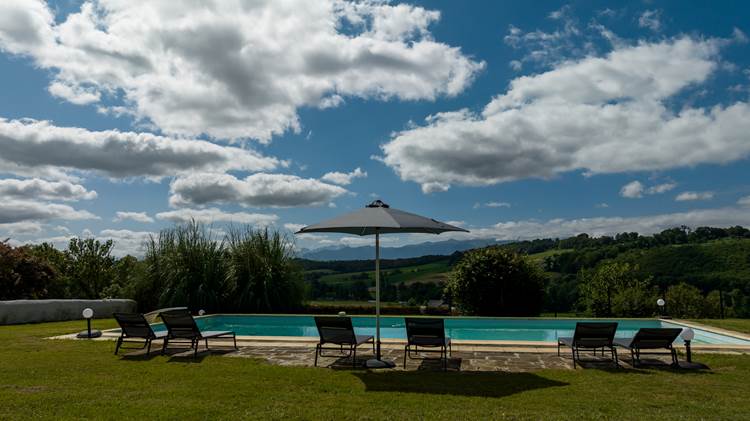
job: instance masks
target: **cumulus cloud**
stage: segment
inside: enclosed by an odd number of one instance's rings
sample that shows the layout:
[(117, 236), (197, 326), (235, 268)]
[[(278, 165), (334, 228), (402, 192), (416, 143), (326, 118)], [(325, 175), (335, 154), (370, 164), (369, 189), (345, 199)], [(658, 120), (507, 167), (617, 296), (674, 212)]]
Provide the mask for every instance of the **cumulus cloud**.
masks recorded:
[(352, 3), (338, 0), (257, 1), (251, 2), (204, 1), (199, 8), (190, 0), (144, 3), (113, 0), (83, 1), (79, 11), (60, 18), (57, 24), (51, 11), (42, 1), (0, 1), (0, 47), (8, 52), (30, 56), (39, 67), (52, 70), (50, 93), (77, 104), (122, 102), (108, 109), (156, 124), (167, 135), (196, 136), (204, 133), (216, 138), (269, 140), (274, 135), (299, 128), (297, 109), (304, 106), (336, 107), (347, 97), (414, 100), (456, 95), (464, 90), (485, 65), (464, 55), (460, 49), (435, 40), (428, 27), (440, 18), (440, 13), (411, 5), (372, 1)]
[(142, 256), (144, 249), (144, 243), (152, 236), (156, 236), (155, 232), (107, 229), (100, 231), (99, 235), (94, 237), (102, 241), (113, 240), (114, 244), (113, 249), (113, 254), (120, 257), (127, 255)]
[(640, 16), (638, 20), (639, 27), (647, 28), (654, 32), (658, 32), (661, 28), (661, 20), (660, 22), (661, 12), (658, 10), (645, 10)]
[(11, 235), (31, 235), (41, 233), (43, 229), (41, 224), (37, 222), (16, 222), (14, 223), (0, 223), (0, 232)]
[(627, 198), (641, 198), (643, 194), (644, 188), (642, 183), (638, 181), (633, 181), (621, 187), (620, 194), (621, 196)]
[(224, 171), (233, 170), (256, 171), (273, 169), (287, 164), (275, 158), (263, 156), (254, 151), (237, 147), (223, 146), (202, 140), (176, 139), (146, 133), (120, 132), (115, 130), (101, 131), (91, 131), (81, 128), (53, 126), (50, 122), (26, 119), (20, 120), (7, 120), (0, 117), (0, 170), (23, 175), (30, 173), (78, 170), (83, 171), (92, 171), (111, 177), (161, 177), (196, 171)]
[(665, 193), (675, 188), (678, 184), (671, 182), (663, 183), (651, 186), (647, 188), (641, 182), (636, 180), (626, 184), (620, 189), (620, 196), (628, 198), (639, 198), (643, 197), (643, 194), (647, 194), (652, 195)]
[(9, 224), (23, 222), (32, 222), (45, 221), (54, 219), (71, 220), (100, 219), (97, 216), (85, 210), (77, 210), (67, 205), (26, 200), (9, 199), (0, 201), (0, 224)]
[(112, 220), (115, 222), (120, 222), (126, 220), (131, 220), (136, 222), (147, 223), (151, 223), (155, 220), (145, 212), (135, 212), (121, 211), (117, 211), (114, 219)]
[(470, 233), (451, 233), (440, 235), (452, 238), (480, 238), (502, 240), (533, 239), (538, 238), (562, 238), (584, 233), (594, 236), (611, 235), (623, 232), (637, 232), (641, 234), (650, 234), (674, 227), (684, 225), (695, 228), (701, 226), (727, 227), (737, 225), (750, 226), (750, 213), (745, 209), (735, 207), (723, 208), (631, 217), (605, 217), (566, 219), (534, 220), (533, 219), (501, 222), (487, 227), (472, 227)]
[(204, 223), (225, 222), (256, 225), (269, 225), (278, 220), (278, 216), (273, 214), (265, 214), (241, 212), (225, 212), (217, 208), (195, 209), (184, 208), (177, 210), (162, 212), (156, 214), (157, 219), (170, 221), (176, 223), (185, 223), (193, 220)]
[(672, 182), (668, 182), (649, 187), (646, 191), (649, 194), (661, 194), (669, 191), (673, 189), (677, 186), (677, 184)]
[(582, 170), (588, 175), (632, 171), (663, 170), (706, 163), (726, 163), (750, 156), (750, 142), (746, 142), (746, 133), (750, 132), (750, 105), (744, 102), (700, 108), (670, 103), (674, 95), (705, 81), (718, 67), (718, 50), (727, 40), (682, 38), (619, 47), (604, 57), (592, 57), (563, 63), (548, 72), (514, 79), (505, 93), (494, 98), (480, 114), (465, 110), (439, 113), (428, 117), (424, 126), (410, 127), (394, 134), (390, 140), (381, 146), (384, 155), (379, 159), (394, 170), (402, 179), (419, 183), (424, 190), (447, 189), (453, 184), (482, 186), (526, 178), (550, 178), (564, 172)]
[(89, 191), (84, 186), (66, 181), (48, 181), (41, 179), (35, 178), (22, 180), (16, 179), (0, 179), (0, 197), (8, 198), (8, 197), (24, 199), (59, 200), (67, 201), (90, 200), (97, 197), (96, 191)]
[(750, 207), (750, 196), (745, 196), (741, 198), (740, 198), (737, 203), (741, 206)]
[(324, 175), (321, 180), (340, 185), (349, 185), (354, 178), (363, 178), (367, 177), (367, 172), (360, 170), (362, 169), (358, 167), (351, 172), (347, 173), (337, 172), (329, 172)]
[(686, 191), (688, 192), (683, 192), (677, 195), (675, 198), (676, 201), (688, 201), (709, 200), (714, 197), (714, 192), (707, 191), (705, 192), (696, 192)]
[(312, 179), (306, 179), (291, 175), (279, 174), (255, 173), (241, 180), (231, 174), (193, 174), (175, 179), (170, 186), (170, 205), (174, 206), (197, 205), (202, 205), (210, 203), (232, 203), (250, 207), (276, 207), (317, 206), (327, 204), (334, 198), (348, 192), (344, 188)]

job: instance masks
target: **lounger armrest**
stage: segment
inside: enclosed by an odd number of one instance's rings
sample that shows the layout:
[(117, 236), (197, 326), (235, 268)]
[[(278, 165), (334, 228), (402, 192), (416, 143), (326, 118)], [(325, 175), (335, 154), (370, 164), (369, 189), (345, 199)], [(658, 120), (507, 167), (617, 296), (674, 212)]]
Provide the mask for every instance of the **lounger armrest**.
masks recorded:
[(374, 340), (374, 337), (371, 335), (355, 335), (356, 339), (356, 345), (362, 344), (363, 343), (371, 341), (369, 340)]
[(204, 339), (211, 338), (215, 338), (225, 336), (235, 336), (235, 332), (231, 331), (202, 331), (200, 336)]
[(559, 337), (558, 340), (558, 344), (561, 345), (569, 346), (573, 346), (573, 338), (571, 337)]
[(154, 331), (154, 337), (157, 339), (162, 339), (168, 336), (168, 331), (164, 330), (166, 331)]
[(613, 344), (624, 348), (628, 348), (628, 349), (632, 347), (633, 341), (634, 338), (616, 338), (613, 340)]

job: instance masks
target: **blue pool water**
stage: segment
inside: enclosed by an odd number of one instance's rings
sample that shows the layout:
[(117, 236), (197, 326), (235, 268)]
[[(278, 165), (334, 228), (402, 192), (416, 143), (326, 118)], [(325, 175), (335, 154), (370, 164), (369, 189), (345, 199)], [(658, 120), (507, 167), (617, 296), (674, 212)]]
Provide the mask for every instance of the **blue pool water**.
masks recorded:
[[(555, 342), (558, 337), (572, 336), (576, 323), (585, 319), (518, 319), (496, 318), (445, 318), (446, 334), (453, 339), (462, 340), (546, 341)], [(318, 337), (313, 316), (237, 315), (214, 315), (196, 319), (202, 330), (231, 330), (242, 336), (301, 336)], [(639, 319), (627, 319), (625, 320), (611, 320), (619, 322), (616, 337), (631, 337), (642, 327), (683, 327), (683, 326), (657, 320)], [(750, 341), (696, 329), (694, 344), (717, 344), (750, 345)], [(386, 338), (405, 338), (404, 318), (400, 317), (381, 317), (381, 337)], [(352, 316), (353, 324), (357, 333), (374, 335), (375, 327), (375, 318), (370, 316)], [(156, 330), (163, 329), (163, 326), (155, 325)]]

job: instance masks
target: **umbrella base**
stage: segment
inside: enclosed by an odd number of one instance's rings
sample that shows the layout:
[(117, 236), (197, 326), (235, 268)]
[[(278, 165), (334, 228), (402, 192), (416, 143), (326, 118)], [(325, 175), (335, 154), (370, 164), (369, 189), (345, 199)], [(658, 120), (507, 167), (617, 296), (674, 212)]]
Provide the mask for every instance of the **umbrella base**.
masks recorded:
[(396, 364), (392, 361), (375, 359), (371, 359), (366, 361), (365, 366), (368, 368), (394, 368)]

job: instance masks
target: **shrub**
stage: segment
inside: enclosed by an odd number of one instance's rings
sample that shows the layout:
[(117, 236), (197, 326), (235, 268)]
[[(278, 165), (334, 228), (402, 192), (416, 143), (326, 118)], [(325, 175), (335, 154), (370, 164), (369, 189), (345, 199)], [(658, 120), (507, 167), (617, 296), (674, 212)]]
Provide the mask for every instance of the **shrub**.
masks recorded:
[(146, 244), (145, 263), (146, 261), (145, 279), (139, 285), (141, 291), (135, 294), (142, 299), (146, 294), (155, 294), (158, 299), (150, 301), (149, 305), (156, 301), (160, 307), (171, 306), (186, 306), (192, 310), (204, 309), (210, 312), (220, 311), (230, 294), (226, 277), (226, 262), (223, 242), (216, 242), (204, 225), (193, 221), (190, 223), (162, 230), (156, 238), (152, 237)]
[(241, 228), (231, 227), (227, 237), (227, 281), (232, 290), (231, 299), (235, 310), (245, 312), (262, 312), (285, 311), (300, 308), (304, 292), (301, 269), (293, 259), (293, 250), (292, 243), (277, 231), (269, 232), (269, 229), (255, 230), (250, 227)]
[(704, 312), (704, 298), (698, 288), (683, 282), (677, 285), (670, 286), (667, 290), (665, 297), (666, 305), (666, 312), (673, 317), (686, 318), (699, 318), (703, 316)]
[(617, 317), (650, 317), (657, 313), (657, 306), (656, 302), (658, 298), (657, 290), (644, 281), (639, 281), (619, 291), (614, 295), (612, 307), (613, 315)]
[(47, 298), (49, 286), (55, 282), (55, 271), (49, 264), (29, 253), (26, 247), (13, 247), (6, 242), (0, 242), (0, 300), (25, 299), (36, 299)]
[(497, 247), (491, 247), (466, 252), (463, 257), (456, 265), (446, 285), (446, 294), (463, 313), (484, 316), (532, 316), (540, 314), (544, 293), (544, 276), (537, 266), (515, 252)]

